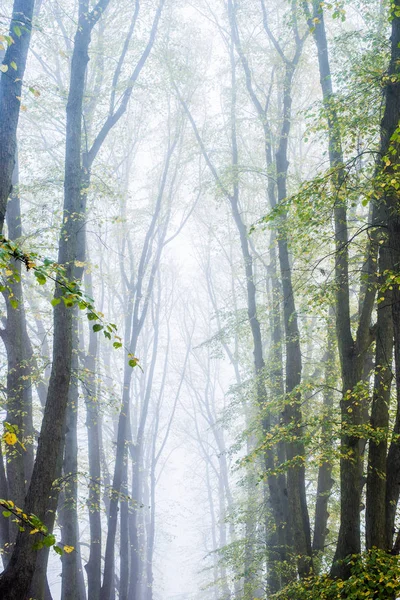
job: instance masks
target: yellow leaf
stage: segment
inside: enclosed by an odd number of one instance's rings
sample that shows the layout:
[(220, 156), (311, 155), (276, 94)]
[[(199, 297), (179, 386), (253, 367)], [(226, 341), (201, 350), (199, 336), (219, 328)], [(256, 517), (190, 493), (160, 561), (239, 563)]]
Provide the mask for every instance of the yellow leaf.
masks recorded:
[(39, 532), (39, 529), (36, 528), (30, 531), (30, 535), (32, 535)]
[(4, 73), (8, 71), (8, 66), (4, 64), (3, 64), (1, 65), (0, 66), (0, 71)]
[(74, 551), (74, 547), (72, 546), (65, 545), (64, 547), (64, 551), (68, 554), (73, 552)]
[(11, 445), (15, 445), (17, 442), (17, 437), (15, 434), (15, 433), (8, 432), (4, 434), (3, 438), (6, 444)]

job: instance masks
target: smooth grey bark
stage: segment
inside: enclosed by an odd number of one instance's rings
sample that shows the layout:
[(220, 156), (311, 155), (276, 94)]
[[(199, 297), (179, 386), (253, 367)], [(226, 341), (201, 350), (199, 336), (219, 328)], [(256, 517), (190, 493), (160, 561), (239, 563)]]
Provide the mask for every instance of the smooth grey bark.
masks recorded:
[(156, 365), (159, 341), (160, 317), (160, 300), (161, 290), (159, 284), (158, 289), (158, 296), (152, 322), (154, 334), (153, 341), (152, 353), (143, 401), (141, 405), (139, 422), (137, 434), (131, 450), (132, 460), (132, 485), (131, 494), (135, 505), (131, 512), (129, 521), (130, 541), (130, 546), (131, 552), (129, 596), (130, 600), (135, 600), (139, 595), (139, 590), (140, 580), (139, 575), (140, 553), (140, 541), (138, 521), (138, 512), (143, 504), (143, 451), (144, 437), (153, 383), (154, 374)]
[[(89, 326), (89, 345), (87, 353), (81, 353), (81, 359), (85, 369), (86, 377), (83, 387), (84, 398), (86, 407), (86, 423), (88, 439), (89, 483), (89, 493), (87, 503), (89, 515), (90, 541), (89, 559), (85, 567), (88, 582), (87, 587), (88, 600), (98, 600), (101, 586), (101, 546), (102, 538), (101, 515), (101, 467), (100, 444), (100, 428), (101, 428), (98, 399), (96, 385), (96, 373), (98, 350), (98, 336)], [(86, 287), (89, 297), (93, 297), (91, 272), (85, 274)]]
[[(120, 571), (119, 594), (120, 600), (127, 600), (128, 597), (130, 565), (130, 557), (133, 549), (129, 544), (129, 513), (130, 505), (128, 485), (128, 456), (127, 452), (124, 458), (122, 482), (121, 487), (120, 512), (120, 544), (119, 548), (120, 556)], [(128, 441), (129, 445), (132, 441)]]
[(11, 192), (17, 147), (17, 130), (21, 103), (22, 87), (32, 29), (32, 22), (35, 0), (14, 0), (9, 36), (15, 41), (8, 46), (2, 62), (8, 71), (1, 73), (0, 86), (0, 211), (0, 235), (2, 234), (6, 214), (7, 202)]
[(80, 583), (80, 575), (82, 567), (80, 563), (79, 538), (79, 529), (77, 508), (78, 500), (78, 444), (77, 431), (79, 396), (78, 379), (79, 362), (78, 352), (78, 307), (72, 308), (73, 314), (71, 377), (69, 389), (69, 396), (66, 414), (66, 423), (65, 444), (63, 468), (63, 488), (60, 502), (58, 508), (59, 521), (61, 529), (61, 544), (71, 546), (76, 550), (70, 554), (64, 553), (62, 557), (62, 575), (61, 600), (86, 600), (86, 594), (82, 598), (82, 587)]

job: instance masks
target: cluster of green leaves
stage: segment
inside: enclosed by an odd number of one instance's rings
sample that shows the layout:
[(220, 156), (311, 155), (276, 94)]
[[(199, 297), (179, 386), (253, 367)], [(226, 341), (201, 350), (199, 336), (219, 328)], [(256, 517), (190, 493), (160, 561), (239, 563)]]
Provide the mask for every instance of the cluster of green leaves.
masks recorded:
[(0, 499), (0, 506), (4, 509), (2, 513), (3, 517), (12, 519), (17, 525), (20, 531), (24, 531), (29, 528), (29, 534), (38, 536), (38, 539), (34, 543), (34, 549), (39, 550), (45, 547), (52, 547), (57, 554), (70, 553), (74, 550), (74, 547), (66, 545), (58, 545), (54, 534), (50, 533), (48, 529), (36, 515), (24, 513), (23, 509), (16, 506), (12, 500), (8, 500)]
[(351, 575), (348, 580), (333, 579), (326, 575), (311, 577), (292, 583), (276, 594), (272, 596), (272, 600), (366, 600), (371, 599), (392, 600), (400, 595), (400, 561), (399, 557), (373, 547), (371, 550), (359, 555), (352, 555), (345, 560), (350, 566)]
[[(53, 308), (62, 302), (68, 309), (77, 306), (82, 310), (87, 310), (87, 319), (93, 323), (92, 328), (94, 332), (103, 331), (104, 336), (113, 342), (113, 348), (118, 349), (123, 346), (121, 338), (117, 333), (117, 325), (104, 321), (104, 314), (95, 309), (94, 302), (81, 288), (79, 281), (68, 278), (65, 267), (48, 258), (42, 258), (37, 253), (24, 251), (15, 243), (1, 236), (0, 241), (0, 268), (4, 273), (3, 282), (0, 286), (0, 291), (6, 291), (12, 308), (18, 308), (18, 301), (13, 292), (12, 284), (21, 281), (20, 273), (15, 267), (15, 261), (23, 264), (27, 271), (32, 271), (39, 285), (45, 285), (48, 280), (53, 281), (58, 287), (59, 293), (55, 295), (51, 301)], [(128, 354), (128, 363), (132, 368), (140, 366), (139, 359), (132, 354)], [(84, 263), (75, 260), (75, 265), (78, 269), (83, 267)]]

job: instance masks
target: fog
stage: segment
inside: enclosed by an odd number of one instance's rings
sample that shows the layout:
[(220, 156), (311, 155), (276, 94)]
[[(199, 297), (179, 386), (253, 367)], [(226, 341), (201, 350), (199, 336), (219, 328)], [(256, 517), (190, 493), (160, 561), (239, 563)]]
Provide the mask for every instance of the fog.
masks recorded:
[(400, 461), (400, 253), (399, 238), (400, 3), (381, 0), (306, 1), (284, 0), (0, 0), (0, 292), (0, 409), (3, 428), (0, 449), (0, 548), (3, 570), (0, 576), (0, 599), (8, 600), (297, 600), (327, 598), (393, 598), (400, 593), (399, 467)]

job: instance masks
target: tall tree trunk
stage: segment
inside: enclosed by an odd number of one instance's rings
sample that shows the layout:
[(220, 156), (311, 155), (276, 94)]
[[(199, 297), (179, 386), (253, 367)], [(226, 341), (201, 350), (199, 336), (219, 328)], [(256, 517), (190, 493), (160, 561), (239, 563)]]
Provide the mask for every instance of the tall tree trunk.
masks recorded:
[[(283, 416), (286, 425), (292, 433), (293, 441), (286, 443), (286, 458), (289, 463), (287, 475), (287, 491), (290, 519), (289, 524), (292, 529), (294, 547), (297, 557), (297, 565), (300, 576), (306, 576), (312, 567), (311, 535), (305, 487), (305, 449), (302, 440), (302, 423), (300, 385), (302, 372), (300, 338), (293, 286), (287, 236), (285, 229), (285, 214), (278, 225), (278, 256), (283, 297), (283, 316), (286, 348), (285, 387), (286, 398)], [(275, 184), (271, 174), (268, 178), (268, 196), (272, 208), (286, 199), (287, 192), (288, 156), (288, 143), (291, 125), (292, 89), (294, 76), (303, 48), (305, 37), (300, 38), (297, 28), (296, 14), (292, 14), (295, 45), (295, 49), (292, 59), (287, 57), (269, 28), (265, 3), (261, 0), (264, 29), (278, 53), (284, 65), (284, 76), (282, 102), (282, 121), (275, 160), (277, 199), (275, 193)], [(267, 166), (268, 170), (273, 166), (268, 116), (254, 89), (250, 67), (241, 45), (236, 18), (236, 4), (234, 0), (228, 0), (228, 8), (231, 25), (231, 33), (245, 73), (248, 92), (260, 118), (264, 129)], [(292, 10), (297, 10), (294, 3)]]
[[(384, 202), (388, 215), (388, 243), (392, 275), (397, 275), (400, 270), (400, 215), (398, 197), (398, 191), (392, 187), (391, 182), (393, 175), (398, 176), (400, 161), (400, 149), (397, 135), (400, 118), (400, 84), (399, 80), (400, 70), (400, 2), (396, 0), (391, 5), (391, 19), (392, 23), (391, 38), (391, 55), (385, 92), (385, 110), (381, 125), (381, 153), (383, 161), (382, 172), (385, 184)], [(392, 310), (394, 341), (395, 371), (397, 410), (395, 425), (387, 459), (386, 516), (386, 546), (392, 548), (396, 510), (400, 492), (400, 444), (397, 438), (400, 432), (400, 289), (397, 281), (393, 286), (392, 297)]]
[[(386, 532), (386, 488), (387, 480), (386, 475), (390, 402), (391, 394), (393, 343), (392, 294), (389, 289), (384, 293), (380, 293), (377, 311), (375, 365), (375, 371), (371, 415), (371, 425), (376, 438), (372, 437), (369, 442), (366, 500), (366, 545), (368, 549), (375, 547), (386, 550), (391, 550), (391, 540), (387, 539)], [(391, 270), (389, 242), (384, 236), (379, 252), (379, 269), (381, 278), (385, 278), (387, 270)]]
[[(79, 22), (76, 34), (71, 67), (71, 78), (67, 109), (67, 125), (63, 224), (61, 230), (58, 263), (64, 265), (67, 279), (72, 280), (75, 274), (75, 262), (84, 260), (85, 242), (85, 231), (82, 221), (85, 208), (82, 204), (81, 191), (81, 163), (82, 111), (86, 69), (89, 58), (88, 53), (92, 28), (101, 16), (109, 0), (100, 0), (91, 13), (85, 0), (81, 0), (79, 8)], [(65, 428), (65, 417), (67, 408), (72, 356), (72, 312), (61, 299), (63, 291), (57, 286), (55, 296), (61, 300), (54, 308), (54, 332), (53, 361), (47, 399), (33, 472), (24, 508), (27, 514), (33, 513), (43, 520), (45, 516), (52, 486), (57, 476), (57, 465)], [(27, 531), (19, 532), (10, 562), (0, 578), (0, 596), (5, 600), (25, 600), (28, 594), (36, 563), (36, 552), (33, 548), (34, 541)]]
[(315, 510), (313, 541), (313, 553), (323, 553), (325, 549), (325, 544), (329, 514), (328, 509), (328, 503), (333, 483), (332, 474), (332, 470), (333, 466), (330, 458), (324, 455), (331, 446), (333, 433), (332, 414), (334, 402), (335, 368), (336, 347), (334, 317), (334, 311), (330, 306), (327, 322), (327, 345), (325, 357), (325, 370), (323, 398), (323, 406), (321, 430), (321, 437), (322, 463), (318, 471), (317, 494)]
[(123, 480), (121, 486), (120, 513), (120, 572), (119, 595), (120, 600), (127, 600), (128, 598), (130, 567), (130, 556), (134, 549), (129, 544), (129, 507), (128, 472), (128, 455), (126, 452), (123, 470)]
[[(15, 281), (3, 293), (6, 303), (7, 317), (5, 329), (1, 334), (6, 347), (8, 363), (7, 376), (7, 412), (6, 421), (17, 427), (19, 440), (24, 443), (25, 449), (20, 445), (7, 448), (7, 467), (8, 489), (9, 496), (17, 505), (22, 508), (33, 467), (33, 441), (32, 404), (31, 381), (33, 357), (32, 348), (27, 331), (26, 317), (21, 276), (21, 261), (13, 261), (12, 269), (16, 272)], [(7, 220), (9, 239), (18, 240), (22, 234), (20, 203), (18, 191), (10, 198)], [(14, 525), (11, 529), (12, 541), (14, 541), (18, 530)], [(18, 183), (18, 170), (16, 166), (13, 176), (14, 182)], [(17, 301), (17, 306), (13, 306), (12, 301)]]
[(63, 469), (63, 485), (62, 502), (59, 506), (59, 520), (62, 534), (61, 541), (63, 545), (72, 546), (76, 551), (62, 556), (62, 579), (61, 600), (85, 600), (81, 595), (81, 588), (79, 584), (79, 569), (78, 565), (79, 549), (79, 530), (77, 506), (78, 502), (78, 444), (77, 431), (79, 398), (78, 379), (79, 360), (78, 355), (78, 308), (74, 307), (70, 310), (73, 311), (73, 324), (72, 343), (73, 349), (71, 367), (71, 378), (69, 390), (69, 397), (66, 415), (66, 424), (65, 445)]
[[(342, 561), (347, 555), (360, 553), (360, 517), (363, 445), (357, 430), (363, 422), (363, 405), (358, 401), (356, 386), (362, 380), (365, 355), (372, 341), (370, 329), (375, 292), (372, 285), (366, 289), (360, 311), (356, 339), (352, 337), (350, 309), (348, 233), (345, 178), (340, 128), (333, 101), (334, 97), (323, 11), (323, 7), (317, 0), (313, 0), (313, 15), (311, 16), (307, 2), (303, 2), (309, 25), (316, 44), (323, 101), (327, 109), (330, 166), (333, 172), (333, 179), (332, 183), (336, 196), (334, 211), (335, 233), (336, 328), (341, 368), (343, 393), (340, 405), (342, 426), (341, 439), (340, 480), (340, 527), (336, 551), (331, 571), (331, 575), (346, 578), (349, 574), (349, 565)], [(371, 265), (372, 253), (376, 250), (371, 242), (369, 250), (369, 264), (367, 276), (371, 277), (374, 269)]]
[[(86, 424), (88, 436), (89, 484), (88, 508), (89, 514), (90, 544), (89, 559), (85, 567), (87, 573), (88, 589), (88, 600), (98, 600), (101, 586), (101, 549), (102, 535), (100, 506), (101, 502), (101, 468), (100, 445), (100, 422), (99, 405), (96, 384), (96, 373), (98, 349), (98, 335), (89, 327), (89, 345), (88, 352), (83, 357), (83, 362), (87, 378), (83, 387), (86, 407)], [(89, 296), (93, 297), (92, 291), (91, 274), (87, 272), (86, 277), (87, 288)]]
[(7, 202), (11, 192), (17, 147), (17, 131), (21, 102), (22, 88), (32, 29), (32, 22), (35, 0), (15, 0), (14, 2), (9, 34), (13, 41), (8, 47), (2, 62), (5, 70), (1, 73), (0, 88), (0, 213), (0, 235), (2, 234), (6, 214)]

